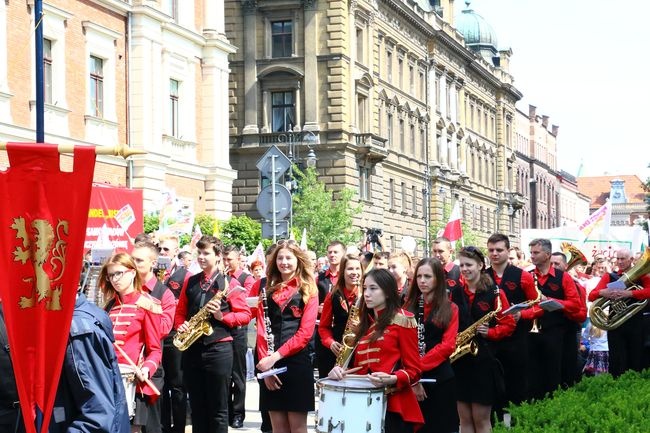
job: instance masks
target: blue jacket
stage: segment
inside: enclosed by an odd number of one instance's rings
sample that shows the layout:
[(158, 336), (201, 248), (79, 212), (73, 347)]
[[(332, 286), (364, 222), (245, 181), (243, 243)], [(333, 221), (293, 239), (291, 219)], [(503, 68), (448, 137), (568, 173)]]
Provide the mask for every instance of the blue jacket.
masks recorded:
[(103, 433), (130, 433), (130, 426), (124, 390), (113, 345), (114, 339), (111, 321), (106, 313), (95, 305), (88, 302), (83, 294), (79, 294), (75, 305), (65, 357), (50, 426), (50, 433), (66, 432)]

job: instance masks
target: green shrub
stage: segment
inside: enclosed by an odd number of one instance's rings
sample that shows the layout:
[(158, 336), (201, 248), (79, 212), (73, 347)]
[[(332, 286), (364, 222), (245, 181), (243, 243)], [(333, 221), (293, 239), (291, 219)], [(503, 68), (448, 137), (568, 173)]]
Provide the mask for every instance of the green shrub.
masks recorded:
[(650, 421), (648, 417), (650, 406), (650, 371), (646, 370), (641, 373), (629, 372), (615, 380), (609, 375), (584, 378), (571, 389), (555, 391), (551, 397), (529, 404), (525, 403), (519, 406), (510, 406), (512, 428), (500, 424), (494, 427), (494, 433), (611, 433), (644, 433), (650, 431)]

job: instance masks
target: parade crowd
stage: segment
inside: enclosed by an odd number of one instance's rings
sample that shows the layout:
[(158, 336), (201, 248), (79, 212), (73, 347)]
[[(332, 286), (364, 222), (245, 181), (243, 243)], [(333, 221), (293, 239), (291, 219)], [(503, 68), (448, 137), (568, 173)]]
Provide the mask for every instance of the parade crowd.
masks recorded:
[[(618, 249), (614, 262), (598, 255), (585, 265), (552, 248), (550, 239), (534, 239), (527, 246), (527, 261), (522, 250), (511, 246), (507, 235), (497, 233), (490, 236), (485, 246), (464, 246), (454, 255), (451, 242), (443, 237), (434, 240), (430, 257), (417, 258), (403, 252), (364, 252), (334, 240), (327, 246), (327, 256), (318, 258), (292, 240), (280, 241), (266, 250), (266, 261), (249, 262), (236, 245), (225, 245), (215, 236), (202, 236), (192, 251), (180, 250), (177, 236), (154, 238), (138, 235), (130, 251), (115, 252), (101, 265), (96, 279), (102, 302), (96, 306), (83, 296), (89, 287), (80, 286), (62, 372), (49, 431), (184, 433), (189, 412), (193, 433), (224, 433), (244, 426), (246, 383), (251, 373), (246, 357), (252, 353), (260, 390), (261, 432), (307, 433), (309, 412), (315, 409), (315, 375), (322, 393), (355, 379), (380, 392), (387, 405), (378, 422), (386, 433), (431, 432), (483, 433), (491, 431), (493, 420), (502, 418), (509, 404), (541, 399), (557, 389), (570, 387), (583, 376), (609, 373), (614, 376), (647, 367), (643, 308), (634, 311), (617, 328), (606, 331), (593, 325), (588, 318), (589, 304), (600, 299), (639, 303), (650, 298), (650, 277), (644, 264), (627, 249)], [(3, 319), (0, 322), (0, 432), (24, 432)], [(627, 278), (634, 265), (643, 265), (635, 290), (608, 287), (608, 283)], [(248, 329), (255, 327), (254, 349), (249, 352)], [(319, 431), (328, 431), (328, 420), (319, 419)], [(363, 407), (354, 415), (366, 423)], [(165, 256), (170, 266), (159, 267)]]

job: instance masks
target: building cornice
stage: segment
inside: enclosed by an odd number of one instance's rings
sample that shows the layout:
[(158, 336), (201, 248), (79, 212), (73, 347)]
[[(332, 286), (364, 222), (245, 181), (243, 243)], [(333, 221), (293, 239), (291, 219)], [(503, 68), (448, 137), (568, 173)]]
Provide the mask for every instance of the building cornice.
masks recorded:
[(121, 0), (91, 0), (92, 2), (109, 10), (118, 14), (125, 15), (133, 10), (132, 6), (128, 2)]

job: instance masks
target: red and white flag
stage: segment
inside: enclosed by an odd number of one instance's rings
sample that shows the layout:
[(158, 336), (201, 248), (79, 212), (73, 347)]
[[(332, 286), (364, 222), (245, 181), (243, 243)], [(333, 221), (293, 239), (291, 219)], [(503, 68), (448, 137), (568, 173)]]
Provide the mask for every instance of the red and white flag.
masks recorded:
[(456, 201), (451, 214), (448, 222), (446, 226), (442, 235), (447, 238), (452, 242), (462, 239), (463, 234), (462, 232), (461, 217), (459, 201)]

